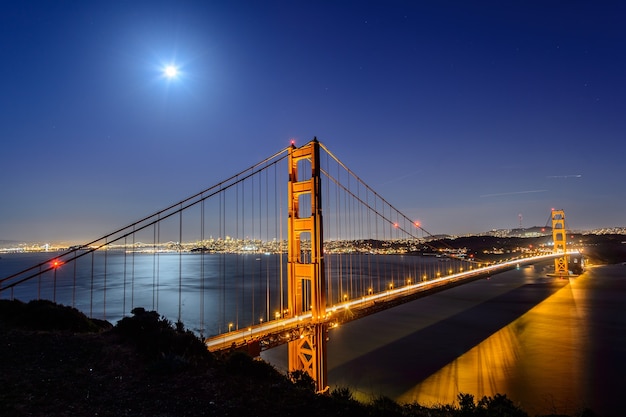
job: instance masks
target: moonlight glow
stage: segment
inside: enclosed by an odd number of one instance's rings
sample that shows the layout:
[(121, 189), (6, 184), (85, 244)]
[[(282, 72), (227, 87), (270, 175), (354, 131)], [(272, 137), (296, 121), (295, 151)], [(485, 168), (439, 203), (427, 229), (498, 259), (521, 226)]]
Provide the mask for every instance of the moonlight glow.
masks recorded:
[(164, 68), (164, 74), (166, 77), (171, 79), (177, 77), (178, 73), (178, 69), (176, 66), (172, 65), (168, 65), (168, 66)]

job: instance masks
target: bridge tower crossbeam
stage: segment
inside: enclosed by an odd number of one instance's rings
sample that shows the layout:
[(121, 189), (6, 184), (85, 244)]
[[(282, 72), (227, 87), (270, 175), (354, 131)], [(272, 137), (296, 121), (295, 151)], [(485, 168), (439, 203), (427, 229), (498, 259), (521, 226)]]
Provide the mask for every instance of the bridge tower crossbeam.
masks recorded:
[[(311, 324), (299, 329), (300, 337), (289, 343), (289, 371), (305, 371), (316, 383), (316, 387), (319, 392), (327, 389), (326, 338), (327, 327), (325, 323), (326, 309), (326, 281), (324, 275), (322, 207), (321, 193), (320, 144), (315, 138), (314, 140), (299, 148), (292, 146), (289, 150), (289, 164), (288, 201), (289, 206), (288, 229), (288, 303), (289, 315), (296, 317), (307, 311), (311, 311)], [(298, 170), (300, 161), (309, 160), (311, 167), (311, 178), (299, 180)], [(306, 207), (300, 207), (300, 203), (308, 199), (303, 196), (308, 196), (310, 200), (310, 216), (306, 216)], [(302, 246), (303, 240), (309, 240), (310, 248)]]

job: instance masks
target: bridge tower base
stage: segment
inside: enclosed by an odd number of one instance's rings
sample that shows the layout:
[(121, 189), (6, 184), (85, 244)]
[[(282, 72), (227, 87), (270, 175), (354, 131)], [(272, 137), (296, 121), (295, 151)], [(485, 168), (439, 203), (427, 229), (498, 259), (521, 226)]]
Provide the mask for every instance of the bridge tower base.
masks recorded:
[[(289, 343), (289, 371), (304, 371), (315, 381), (317, 391), (321, 392), (327, 390), (326, 333), (326, 285), (323, 255), (323, 238), (321, 193), (320, 144), (315, 140), (297, 149), (293, 144), (289, 151), (289, 168), (288, 199), (289, 208), (288, 229), (288, 313), (290, 317), (296, 317), (311, 311), (311, 324), (299, 329), (299, 338)], [(299, 169), (305, 168), (308, 160), (311, 167), (311, 178), (300, 178)], [(310, 212), (306, 206), (310, 199)]]
[(554, 248), (554, 253), (559, 253), (563, 255), (555, 259), (555, 269), (554, 276), (565, 276), (569, 275), (567, 254), (566, 251), (566, 244), (565, 215), (563, 210), (552, 210), (551, 214), (552, 220), (552, 228)]

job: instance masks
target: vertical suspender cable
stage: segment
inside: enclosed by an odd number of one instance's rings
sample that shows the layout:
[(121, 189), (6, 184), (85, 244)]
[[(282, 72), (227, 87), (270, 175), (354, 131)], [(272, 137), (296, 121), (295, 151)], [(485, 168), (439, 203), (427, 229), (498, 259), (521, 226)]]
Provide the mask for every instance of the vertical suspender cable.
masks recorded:
[[(220, 268), (221, 266), (221, 289), (222, 287), (221, 295), (222, 317), (220, 327), (223, 323), (227, 329), (228, 327), (226, 321), (226, 259), (227, 259), (226, 255), (225, 250), (222, 250)], [(220, 193), (220, 198), (219, 202), (220, 206), (220, 223), (221, 235), (224, 243), (226, 239), (226, 227), (225, 198), (223, 189)]]
[[(378, 282), (376, 292), (380, 292), (380, 256), (376, 256), (376, 279)], [(376, 229), (376, 245), (378, 248), (375, 255), (380, 255), (380, 236), (378, 236), (378, 214), (374, 218), (376, 222), (375, 231)], [(378, 213), (377, 206), (377, 198), (374, 194), (374, 212)]]
[[(156, 303), (154, 309), (159, 312), (159, 293), (161, 281), (161, 222), (162, 221), (158, 220), (157, 225), (157, 286), (157, 296)], [(159, 219), (161, 217), (159, 214)]]
[[(387, 272), (387, 264), (389, 261), (389, 255), (384, 252), (385, 259), (383, 261), (383, 278), (385, 281), (385, 290), (389, 289), (389, 275)], [(387, 248), (387, 243), (386, 245), (387, 237), (387, 224), (383, 222), (383, 244), (385, 244), (385, 248)], [(383, 205), (382, 209), (383, 217), (385, 216), (385, 204), (383, 201), (382, 205)]]
[(122, 316), (125, 317), (126, 315), (126, 296), (127, 274), (127, 255), (128, 251), (127, 240), (127, 236), (125, 236), (124, 241), (124, 247), (123, 270), (123, 286), (122, 309)]
[[(246, 238), (246, 198), (245, 191), (246, 185), (244, 181), (241, 185), (241, 232), (242, 240), (245, 244)], [(246, 259), (245, 255), (241, 255), (241, 304), (242, 312), (245, 305), (246, 289)], [(254, 313), (250, 317), (250, 325), (254, 325)]]
[(93, 301), (94, 281), (94, 257), (95, 251), (91, 252), (91, 274), (90, 295), (90, 313), (89, 317), (92, 318), (93, 316)]
[(73, 266), (73, 279), (72, 298), (72, 307), (76, 308), (75, 307), (75, 303), (76, 287), (77, 264), (77, 263), (76, 259), (74, 259)]
[(131, 313), (134, 308), (134, 301), (135, 279), (135, 251), (136, 245), (135, 226), (133, 226), (132, 241), (132, 245), (133, 249), (131, 255)]
[[(344, 221), (340, 222), (343, 230), (342, 231), (343, 240), (348, 241), (350, 237), (348, 233), (349, 233), (349, 219), (348, 212), (349, 200), (349, 196), (348, 192), (344, 189), (342, 193), (342, 205), (343, 217)], [(342, 281), (344, 281), (344, 300), (346, 295), (349, 295), (349, 275), (347, 272), (347, 259), (342, 255), (341, 269), (341, 273), (344, 278)], [(338, 169), (340, 168), (338, 165)]]
[[(342, 301), (344, 291), (343, 287), (342, 264), (342, 254), (340, 253), (336, 256), (337, 264), (336, 269), (338, 285), (338, 295), (337, 293), (338, 302)], [(342, 237), (341, 230), (340, 218), (341, 210), (341, 197), (339, 187), (336, 187), (336, 211), (335, 216), (336, 222), (337, 240), (340, 241)], [(337, 178), (340, 182), (340, 174), (339, 165), (337, 165)]]
[[(346, 238), (349, 245), (354, 237), (354, 219), (352, 209), (353, 211), (353, 198), (351, 195), (351, 175), (346, 172), (347, 181), (347, 185), (345, 193), (345, 206), (344, 208), (345, 212)], [(347, 256), (346, 263), (347, 287), (347, 292), (350, 299), (354, 297), (353, 288), (352, 260), (353, 256), (351, 250)]]
[(359, 182), (357, 181), (356, 185), (357, 189), (356, 191), (357, 197), (355, 200), (355, 211), (354, 215), (356, 220), (356, 228), (355, 232), (356, 236), (356, 240), (358, 243), (358, 247), (355, 253), (356, 259), (355, 257), (356, 264), (355, 269), (357, 276), (357, 296), (364, 296), (364, 280), (362, 272), (362, 256), (363, 228), (363, 207), (361, 203), (360, 190)]
[(201, 231), (200, 236), (200, 257), (201, 255), (200, 263), (200, 267), (201, 271), (200, 275), (200, 325), (199, 327), (200, 335), (203, 339), (204, 335), (204, 300), (205, 278), (205, 228), (204, 209), (205, 201), (202, 197), (200, 208), (201, 214), (201, 223), (200, 227)]
[(157, 247), (158, 247), (156, 255), (156, 297), (155, 310), (158, 311), (159, 307), (159, 300), (160, 278), (160, 223), (160, 215), (157, 222)]
[[(252, 232), (251, 235), (252, 242), (254, 238), (254, 230), (255, 226), (254, 221), (254, 175), (251, 179), (251, 227)], [(255, 269), (253, 266), (252, 268), (253, 273), (251, 278), (252, 290), (252, 301), (251, 305), (252, 309), (252, 318), (253, 324), (256, 319), (255, 302), (255, 291), (254, 293), (255, 285), (255, 272), (254, 274)]]
[[(332, 257), (324, 253), (324, 260), (326, 271), (325, 275), (326, 277), (327, 301), (327, 305), (333, 305), (333, 293), (332, 276), (331, 272), (332, 268)], [(330, 182), (329, 175), (325, 175), (323, 178), (324, 181), (322, 191), (325, 195), (323, 201), (323, 212), (327, 217), (328, 220), (331, 213), (330, 208), (331, 204), (330, 193)], [(324, 151), (325, 169), (320, 170), (323, 172), (330, 172), (329, 167), (328, 153)]]
[[(156, 302), (155, 298), (156, 292), (156, 271), (157, 243), (157, 239), (156, 222), (153, 226), (153, 234), (152, 257), (152, 310), (154, 311), (156, 308)], [(126, 269), (125, 272), (126, 275)]]
[[(353, 191), (351, 183), (351, 174), (347, 174), (348, 179), (347, 204), (347, 217), (346, 221), (348, 229), (348, 234), (351, 246), (355, 242), (356, 234), (356, 221), (357, 221), (354, 210), (355, 210), (355, 200), (352, 195)], [(350, 291), (350, 298), (356, 297), (356, 286), (353, 267), (354, 265), (354, 254), (351, 250), (348, 255), (348, 264)]]
[(278, 187), (276, 168), (274, 168), (274, 175), (276, 187), (278, 191), (278, 252), (278, 259), (280, 282), (280, 313), (282, 318), (285, 311), (285, 296), (283, 282), (284, 277), (283, 272), (283, 190), (283, 186), (282, 182)]
[[(268, 179), (269, 175), (268, 169), (264, 170), (265, 176), (265, 198), (266, 214), (265, 216), (266, 232), (264, 241), (267, 242), (269, 238), (269, 183)], [(266, 313), (268, 317), (268, 321), (271, 318), (270, 313), (270, 277), (269, 262), (265, 261), (266, 275), (266, 285), (267, 301)]]
[(37, 292), (37, 299), (40, 300), (41, 300), (41, 273), (42, 267), (40, 264), (39, 269), (38, 279)]
[[(371, 256), (367, 256), (367, 273), (369, 278), (368, 289), (368, 293), (373, 290), (373, 278), (371, 270)], [(371, 245), (372, 234), (371, 221), (371, 210), (366, 210), (367, 222), (367, 236), (370, 241)], [(365, 200), (369, 206), (369, 191), (367, 188), (365, 189), (366, 195)]]
[(178, 294), (178, 323), (182, 323), (182, 247), (183, 243), (182, 236), (182, 228), (183, 224), (182, 213), (182, 203), (179, 209), (179, 235), (178, 250), (179, 254), (178, 259)]
[(104, 257), (103, 290), (103, 317), (106, 321), (106, 307), (107, 275), (107, 271), (108, 249), (108, 243), (106, 238), (105, 242), (104, 253)]
[[(243, 256), (237, 256), (236, 263), (236, 277), (237, 277), (235, 290), (236, 290), (235, 296), (236, 304), (236, 329), (239, 329), (239, 325), (240, 317), (239, 318), (240, 309), (245, 305), (244, 300), (243, 283), (244, 281), (242, 276), (243, 272), (240, 268), (243, 261)], [(239, 230), (240, 222), (240, 214), (243, 222), (243, 213), (240, 213), (239, 205), (240, 196), (239, 194), (240, 185), (238, 181), (235, 188), (235, 216), (236, 238), (242, 242), (246, 242), (245, 241)], [(242, 313), (242, 319), (246, 316)]]
[[(258, 211), (259, 234), (257, 242), (261, 242), (262, 232), (262, 205), (263, 207), (262, 200), (262, 175), (263, 174), (259, 173), (258, 198)], [(261, 291), (263, 287), (263, 283), (262, 263), (259, 258), (258, 274), (259, 284), (259, 288)], [(267, 292), (266, 295), (266, 308), (260, 310), (262, 315), (266, 316), (265, 317), (265, 321), (268, 321), (269, 318), (265, 315), (265, 311), (267, 307)], [(255, 247), (257, 247), (256, 242), (255, 243)]]
[(55, 264), (55, 267), (53, 269), (53, 302), (57, 303), (56, 302), (56, 290), (57, 272), (57, 267)]

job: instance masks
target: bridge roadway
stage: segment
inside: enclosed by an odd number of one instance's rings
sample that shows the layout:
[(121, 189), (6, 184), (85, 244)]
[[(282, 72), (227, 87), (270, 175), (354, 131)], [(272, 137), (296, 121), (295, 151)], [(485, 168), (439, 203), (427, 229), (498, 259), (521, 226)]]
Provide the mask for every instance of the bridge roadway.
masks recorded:
[[(434, 279), (401, 286), (377, 293), (350, 300), (327, 308), (325, 317), (319, 318), (318, 323), (325, 323), (329, 329), (344, 323), (418, 298), (427, 295), (481, 278), (506, 271), (521, 265), (530, 264), (559, 257), (563, 253), (551, 253), (536, 256), (511, 260)], [(278, 319), (241, 329), (232, 330), (222, 334), (209, 337), (205, 339), (205, 343), (210, 351), (218, 351), (230, 349), (247, 347), (251, 353), (258, 352), (299, 338), (302, 333), (315, 324), (310, 312), (297, 317)], [(568, 251), (568, 255), (578, 253), (577, 251)]]

